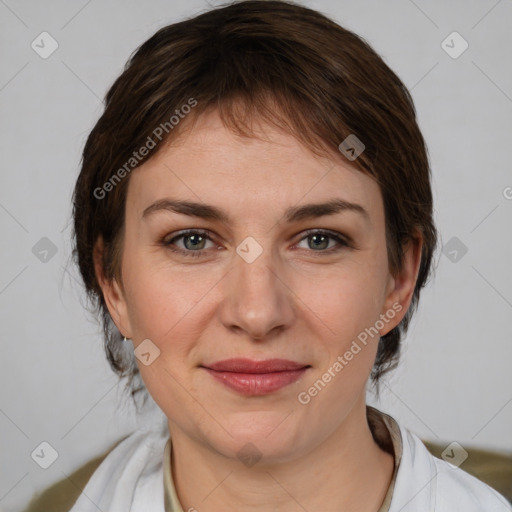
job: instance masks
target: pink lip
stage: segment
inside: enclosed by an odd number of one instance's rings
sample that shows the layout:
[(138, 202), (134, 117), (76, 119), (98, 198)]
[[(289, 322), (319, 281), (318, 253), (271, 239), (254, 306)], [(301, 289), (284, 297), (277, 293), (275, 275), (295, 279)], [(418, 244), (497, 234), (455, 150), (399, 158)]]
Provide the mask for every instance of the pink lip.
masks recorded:
[(248, 359), (237, 358), (217, 362), (203, 367), (212, 377), (226, 385), (228, 387), (244, 395), (261, 395), (276, 391), (289, 384), (298, 380), (309, 366), (289, 360), (277, 359), (272, 359), (261, 361), (255, 361)]

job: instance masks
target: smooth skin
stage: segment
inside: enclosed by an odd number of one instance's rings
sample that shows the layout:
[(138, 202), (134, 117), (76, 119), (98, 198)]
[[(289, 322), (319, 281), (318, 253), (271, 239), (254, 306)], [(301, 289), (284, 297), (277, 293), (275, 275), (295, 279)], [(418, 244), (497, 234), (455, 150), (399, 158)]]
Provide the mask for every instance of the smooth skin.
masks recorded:
[[(264, 512), (328, 511), (377, 512), (385, 496), (393, 473), (393, 457), (377, 447), (366, 420), (366, 384), (377, 353), (377, 335), (307, 404), (299, 403), (298, 394), (309, 389), (349, 348), (358, 335), (399, 304), (402, 309), (379, 330), (382, 337), (400, 322), (409, 307), (419, 268), (422, 241), (420, 234), (406, 249), (403, 270), (394, 277), (390, 274), (386, 248), (383, 199), (377, 183), (337, 154), (328, 159), (315, 156), (292, 136), (255, 120), (256, 138), (241, 138), (224, 127), (216, 111), (211, 111), (131, 174), (127, 195), (121, 278), (110, 282), (104, 279), (100, 267), (101, 239), (96, 248), (96, 270), (110, 314), (122, 334), (132, 339), (135, 347), (148, 338), (161, 352), (149, 366), (137, 362), (148, 391), (167, 417), (172, 443), (172, 471), (177, 493), (184, 510)], [(264, 396), (242, 396), (211, 377), (202, 366), (233, 357), (254, 359), (285, 358), (311, 366), (298, 381)], [(339, 199), (362, 206), (368, 215), (346, 208), (334, 214), (285, 221), (287, 208)], [(223, 210), (226, 221), (193, 216), (154, 206), (144, 215), (149, 206), (163, 199), (199, 202)], [(235, 251), (247, 237), (252, 237), (264, 251), (250, 264)], [(261, 457), (255, 465), (245, 465), (236, 454), (250, 442)], [(327, 230), (342, 239), (341, 243), (314, 230)], [(180, 236), (184, 229), (201, 229), (204, 233)]]

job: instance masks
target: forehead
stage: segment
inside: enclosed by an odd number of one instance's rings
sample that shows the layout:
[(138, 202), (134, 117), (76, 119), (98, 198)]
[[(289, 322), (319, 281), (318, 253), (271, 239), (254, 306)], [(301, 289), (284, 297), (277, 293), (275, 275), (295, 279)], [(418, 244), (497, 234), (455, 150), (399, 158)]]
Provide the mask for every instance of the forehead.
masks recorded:
[(256, 121), (252, 127), (256, 137), (243, 137), (234, 133), (224, 125), (216, 111), (202, 114), (190, 128), (186, 127), (180, 136), (166, 143), (155, 156), (133, 171), (130, 180), (127, 202), (140, 213), (153, 201), (167, 197), (191, 200), (216, 205), (225, 210), (233, 209), (239, 214), (280, 213), (291, 205), (316, 202), (336, 198), (361, 204), (371, 216), (379, 216), (382, 212), (382, 201), (379, 187), (373, 179), (352, 166), (340, 155), (334, 154), (330, 157), (320, 157), (314, 154), (294, 137), (273, 126)]

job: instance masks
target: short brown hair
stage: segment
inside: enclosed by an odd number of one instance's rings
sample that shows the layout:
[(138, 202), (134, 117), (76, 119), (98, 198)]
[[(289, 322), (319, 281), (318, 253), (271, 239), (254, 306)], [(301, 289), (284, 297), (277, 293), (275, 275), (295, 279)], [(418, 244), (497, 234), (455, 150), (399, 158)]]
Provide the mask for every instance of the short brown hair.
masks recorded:
[[(126, 195), (129, 178), (128, 161), (133, 169), (155, 155), (165, 141), (178, 135), (183, 125), (192, 122), (209, 109), (217, 109), (225, 126), (242, 136), (254, 137), (249, 121), (256, 115), (291, 134), (317, 155), (341, 155), (338, 145), (353, 133), (365, 144), (365, 150), (351, 164), (374, 179), (380, 185), (385, 211), (387, 249), (391, 273), (395, 274), (402, 266), (404, 245), (420, 232), (423, 238), (421, 261), (411, 305), (400, 324), (379, 340), (378, 351), (371, 377), (378, 390), (378, 379), (397, 364), (401, 339), (417, 306), (421, 290), (427, 283), (437, 242), (427, 149), (416, 120), (415, 108), (410, 94), (397, 76), (362, 38), (340, 26), (319, 12), (290, 2), (277, 0), (251, 0), (236, 2), (208, 11), (190, 19), (163, 27), (137, 49), (107, 93), (105, 111), (92, 130), (84, 147), (81, 171), (76, 183), (73, 201), (75, 255), (88, 295), (102, 319), (107, 357), (112, 368), (121, 377), (126, 377), (133, 396), (144, 389), (133, 354), (124, 349), (120, 334), (111, 319), (95, 274), (93, 251), (100, 236), (104, 243), (103, 269), (106, 279), (119, 278)], [(172, 126), (169, 121), (180, 107), (190, 103), (191, 99), (196, 102), (186, 121)], [(133, 161), (135, 151), (147, 144), (150, 138), (156, 145), (144, 158)], [(165, 133), (155, 142), (155, 128), (163, 126)]]

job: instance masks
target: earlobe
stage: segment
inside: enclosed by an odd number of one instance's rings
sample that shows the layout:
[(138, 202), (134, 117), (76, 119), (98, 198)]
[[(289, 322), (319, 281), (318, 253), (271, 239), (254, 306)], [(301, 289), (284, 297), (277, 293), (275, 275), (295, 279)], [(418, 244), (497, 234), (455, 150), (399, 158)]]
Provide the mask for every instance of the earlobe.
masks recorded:
[(109, 311), (111, 318), (122, 335), (128, 338), (132, 338), (130, 323), (128, 319), (126, 303), (123, 290), (115, 278), (109, 279), (104, 275), (103, 266), (103, 261), (104, 245), (103, 240), (100, 236), (94, 248), (93, 255), (94, 265), (96, 277), (104, 298), (105, 303)]

